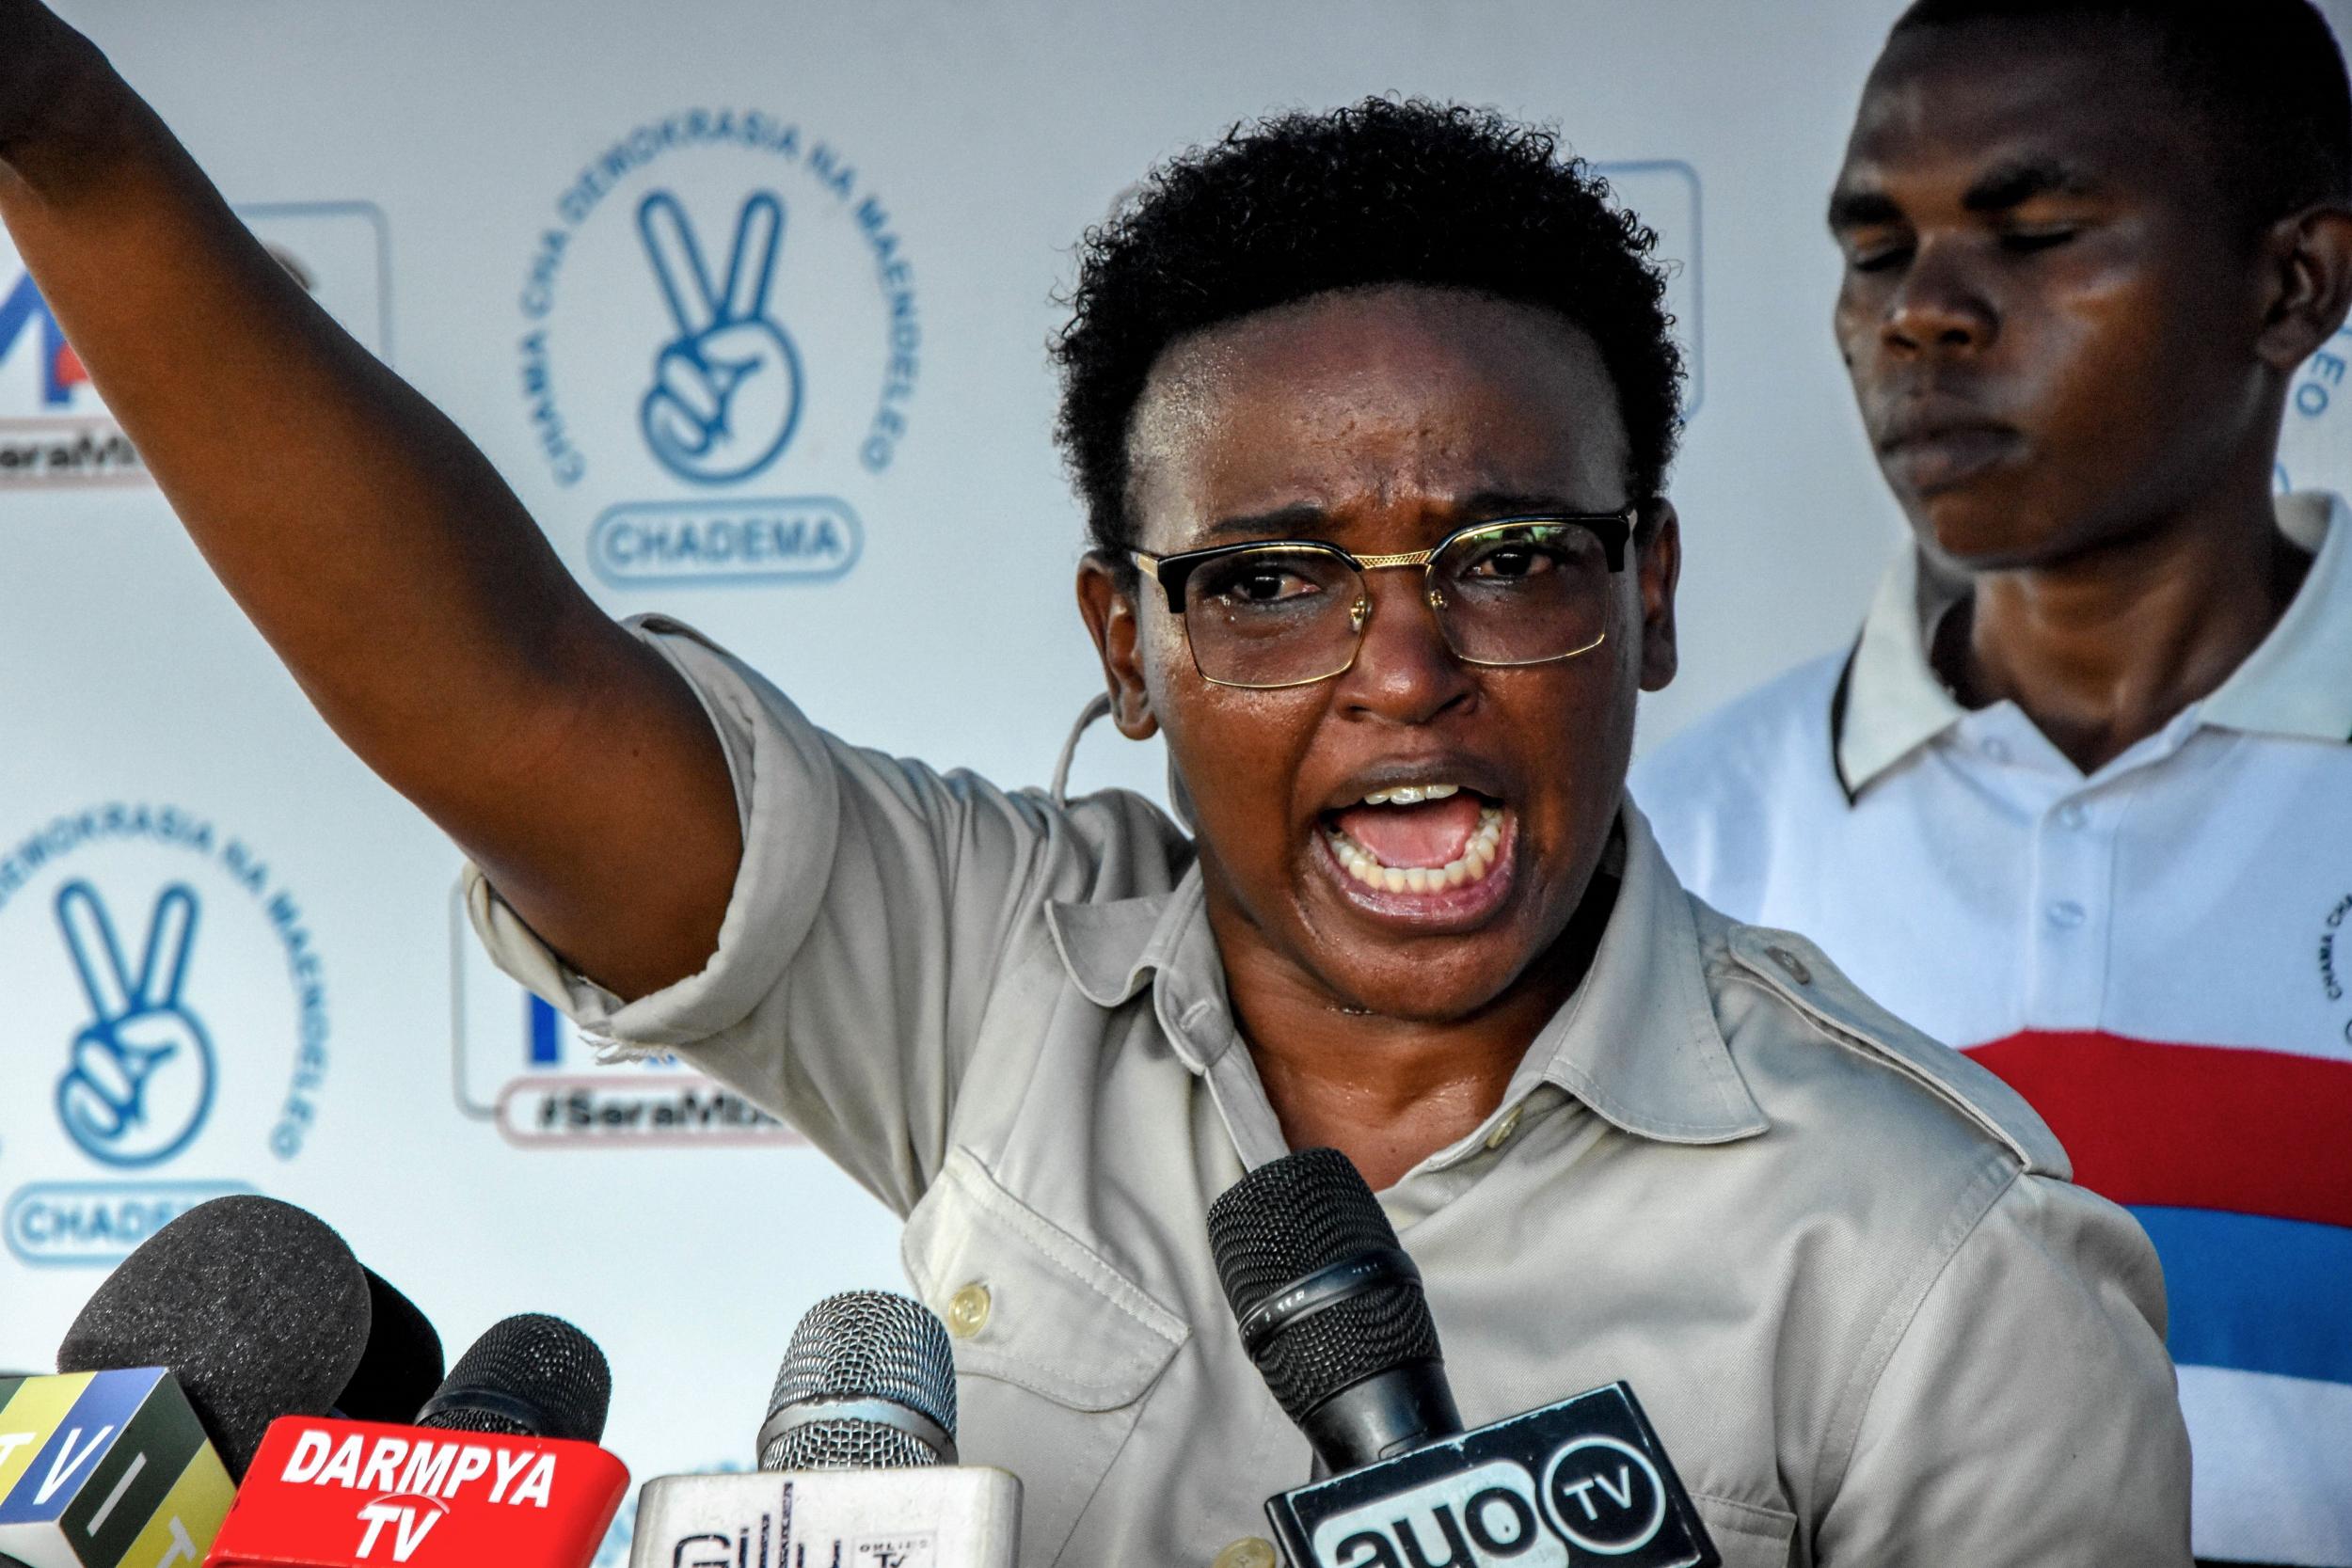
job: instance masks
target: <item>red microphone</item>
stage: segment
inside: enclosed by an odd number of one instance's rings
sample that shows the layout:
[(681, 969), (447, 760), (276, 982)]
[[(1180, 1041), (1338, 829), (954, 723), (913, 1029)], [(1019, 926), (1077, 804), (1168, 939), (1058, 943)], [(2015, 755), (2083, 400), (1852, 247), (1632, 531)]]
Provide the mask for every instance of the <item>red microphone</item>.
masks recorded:
[(621, 1461), (597, 1446), (610, 1397), (609, 1370), (592, 1340), (561, 1319), (525, 1314), (496, 1324), (466, 1354), (411, 1426), (290, 1416), (271, 1424), (206, 1560), (206, 1568), (588, 1568), (625, 1494), (629, 1477)]

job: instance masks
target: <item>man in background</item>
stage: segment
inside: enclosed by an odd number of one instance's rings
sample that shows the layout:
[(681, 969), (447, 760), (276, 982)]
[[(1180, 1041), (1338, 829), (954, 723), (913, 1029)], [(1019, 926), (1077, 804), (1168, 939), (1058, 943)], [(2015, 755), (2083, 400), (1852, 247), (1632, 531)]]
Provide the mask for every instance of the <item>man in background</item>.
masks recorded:
[(1834, 323), (1867, 431), (1919, 543), (1897, 561), (1851, 650), (1791, 672), (1697, 726), (1636, 769), (1634, 789), (1685, 882), (1737, 919), (1803, 930), (1892, 1009), (1975, 1055), (2023, 1091), (2069, 1147), (2078, 1181), (2134, 1209), (2167, 1265), (2172, 1349), (2193, 1439), (2195, 1547), (2209, 1561), (2352, 1565), (2352, 515), (2336, 497), (2270, 493), (2290, 378), (2344, 324), (2352, 292), (2352, 116), (2341, 50), (2309, 0), (2245, 0), (2228, 7), (2138, 0), (1919, 0), (1899, 19), (1867, 83), (1828, 215), (1845, 263)]

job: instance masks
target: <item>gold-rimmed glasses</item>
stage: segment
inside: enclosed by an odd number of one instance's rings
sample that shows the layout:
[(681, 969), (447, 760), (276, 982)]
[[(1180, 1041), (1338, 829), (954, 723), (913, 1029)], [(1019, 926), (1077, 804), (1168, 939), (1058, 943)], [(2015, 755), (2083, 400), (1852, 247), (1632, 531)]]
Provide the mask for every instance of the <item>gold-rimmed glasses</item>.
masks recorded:
[(1131, 550), (1133, 562), (1160, 585), (1171, 612), (1182, 617), (1198, 672), (1214, 684), (1261, 689), (1301, 686), (1336, 676), (1352, 666), (1374, 610), (1364, 573), (1418, 566), (1424, 571), (1423, 595), (1451, 651), (1465, 662), (1491, 666), (1532, 665), (1571, 657), (1601, 645), (1606, 636), (1611, 578), (1622, 570), (1639, 507), (1605, 514), (1553, 514), (1496, 519), (1465, 526), (1425, 551), (1359, 556), (1326, 542), (1307, 540), (1253, 541), (1159, 556)]

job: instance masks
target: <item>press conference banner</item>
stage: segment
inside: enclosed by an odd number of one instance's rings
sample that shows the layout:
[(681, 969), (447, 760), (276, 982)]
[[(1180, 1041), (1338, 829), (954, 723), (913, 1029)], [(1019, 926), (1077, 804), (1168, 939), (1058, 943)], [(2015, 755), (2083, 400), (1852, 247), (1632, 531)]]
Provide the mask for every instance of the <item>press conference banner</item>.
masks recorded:
[[(1558, 125), (1660, 234), (1691, 374), (1687, 447), (1672, 486), (1685, 523), (1684, 674), (1644, 713), (1645, 741), (1851, 633), (1899, 529), (1854, 417), (1827, 325), (1836, 266), (1820, 217), (1859, 86), (1895, 6), (1842, 0), (1794, 8), (1681, 0), (1385, 0), (1096, 8), (1041, 0), (909, 0), (838, 8), (716, 0), (684, 10), (593, 1), (71, 0), (63, 6), (171, 122), (282, 265), (344, 326), (450, 413), (499, 465), (581, 582), (616, 615), (662, 609), (736, 649), (849, 737), (1017, 784), (1040, 783), (1099, 677), (1071, 597), (1083, 528), (1050, 442), (1055, 388), (1045, 356), (1076, 239), (1156, 160), (1261, 113), (1396, 91), (1468, 100)], [(561, 1312), (602, 1342), (616, 1370), (610, 1444), (641, 1475), (747, 1463), (776, 1359), (802, 1308), (830, 1291), (900, 1282), (895, 1224), (783, 1126), (672, 1062), (602, 1066), (563, 1021), (493, 971), (464, 928), (453, 847), (341, 749), (199, 562), (12, 253), (0, 245), (0, 1369), (39, 1370), (104, 1269), (176, 1212), (222, 1192), (262, 1191), (315, 1209), (433, 1316), (454, 1349), (510, 1310)], [(2352, 485), (2352, 332), (2306, 365), (2294, 385), (2280, 483)], [(683, 349), (775, 368), (723, 452), (679, 440), (664, 411), (660, 365)], [(1074, 784), (1162, 790), (1163, 757), (1100, 730), (1080, 752)], [(266, 474), (270, 434), (243, 455)]]

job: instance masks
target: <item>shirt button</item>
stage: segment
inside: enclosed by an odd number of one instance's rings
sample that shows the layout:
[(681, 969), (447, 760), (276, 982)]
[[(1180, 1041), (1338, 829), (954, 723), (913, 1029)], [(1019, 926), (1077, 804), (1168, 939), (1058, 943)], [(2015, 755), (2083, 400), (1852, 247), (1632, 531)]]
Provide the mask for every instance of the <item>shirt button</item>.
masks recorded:
[(950, 1332), (959, 1338), (969, 1338), (978, 1334), (988, 1322), (992, 1307), (991, 1292), (985, 1285), (976, 1281), (962, 1286), (951, 1296), (945, 1318)]
[(2059, 826), (2069, 830), (2080, 830), (2088, 821), (2088, 812), (2079, 802), (2068, 801), (2059, 807), (2056, 815), (2056, 819)]
[(1489, 1150), (1498, 1150), (1512, 1137), (1520, 1122), (1524, 1107), (1524, 1102), (1513, 1107), (1493, 1129), (1485, 1141), (1485, 1147)]
[(1812, 976), (1808, 966), (1793, 953), (1784, 947), (1772, 946), (1766, 949), (1767, 955), (1777, 964), (1799, 985), (1806, 985), (1810, 983)]
[(2006, 764), (2010, 758), (2010, 749), (2006, 742), (1996, 737), (1990, 737), (1983, 741), (1980, 748), (1983, 755), (1995, 764)]
[(1212, 1568), (1277, 1568), (1278, 1559), (1274, 1546), (1263, 1538), (1248, 1537), (1235, 1541), (1221, 1550), (1214, 1560)]
[(2071, 900), (2061, 900), (2052, 904), (2047, 912), (2049, 922), (2058, 927), (2071, 929), (2081, 926), (2087, 918), (2087, 911), (2080, 903)]

